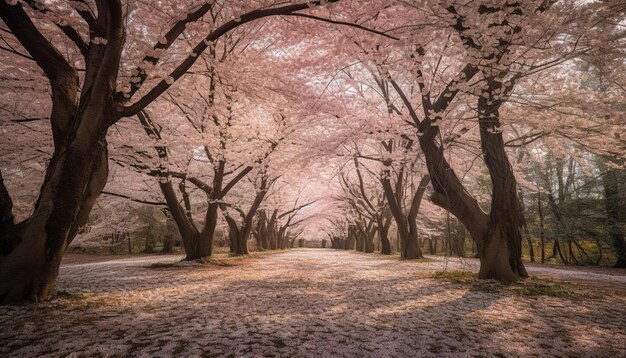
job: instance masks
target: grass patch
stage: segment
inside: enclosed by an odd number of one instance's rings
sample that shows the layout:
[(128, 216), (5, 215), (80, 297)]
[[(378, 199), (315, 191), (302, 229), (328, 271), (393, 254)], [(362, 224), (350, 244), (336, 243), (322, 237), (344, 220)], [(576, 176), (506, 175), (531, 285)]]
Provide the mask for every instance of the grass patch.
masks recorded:
[(454, 283), (463, 284), (472, 284), (477, 278), (477, 274), (465, 271), (438, 271), (433, 273), (433, 278), (439, 279)]
[(469, 286), (469, 290), (474, 292), (505, 293), (518, 296), (533, 297), (544, 296), (573, 299), (590, 298), (599, 298), (603, 296), (588, 289), (583, 289), (570, 282), (537, 277), (533, 276), (528, 278), (511, 284), (505, 285), (495, 280), (481, 280), (477, 279), (477, 274), (465, 271), (438, 271), (432, 274), (433, 278), (465, 286)]
[(535, 277), (530, 277), (530, 278), (517, 282), (507, 287), (508, 290), (519, 296), (543, 296), (567, 298), (577, 299), (582, 298), (599, 298), (603, 296), (597, 292), (586, 289), (582, 289), (571, 282)]
[(471, 286), (470, 291), (475, 292), (497, 293), (501, 293), (505, 291), (507, 286), (504, 285), (496, 280), (482, 280), (476, 279)]

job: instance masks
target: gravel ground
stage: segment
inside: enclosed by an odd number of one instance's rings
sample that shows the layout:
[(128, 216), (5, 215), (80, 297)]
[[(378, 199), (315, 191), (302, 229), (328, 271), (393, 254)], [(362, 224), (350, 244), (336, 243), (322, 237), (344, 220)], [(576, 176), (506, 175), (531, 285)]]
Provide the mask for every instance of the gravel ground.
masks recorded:
[[(400, 261), (375, 255), (331, 250), (309, 249), (263, 255), (250, 259), (225, 261), (229, 266), (176, 263), (181, 256), (142, 257), (103, 262), (66, 265), (62, 267), (58, 288), (68, 293), (50, 302), (35, 305), (0, 307), (0, 357), (87, 357), (112, 356), (171, 357), (175, 356), (294, 357), (626, 357), (626, 311), (625, 276), (530, 266), (530, 273), (576, 281), (576, 292), (563, 295), (520, 295), (508, 290), (494, 290), (433, 278), (432, 273), (443, 268), (476, 270), (476, 261), (432, 258), (426, 262)], [(599, 286), (577, 285), (581, 282), (599, 282)], [(157, 268), (149, 266), (154, 263), (167, 263)]]

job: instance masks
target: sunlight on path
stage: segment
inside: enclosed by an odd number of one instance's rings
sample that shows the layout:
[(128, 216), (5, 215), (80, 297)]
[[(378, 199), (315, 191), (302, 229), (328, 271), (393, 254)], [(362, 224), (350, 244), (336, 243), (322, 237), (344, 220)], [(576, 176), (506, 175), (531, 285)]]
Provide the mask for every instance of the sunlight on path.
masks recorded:
[[(162, 356), (330, 357), (334, 356), (357, 357), (505, 357), (528, 356), (617, 357), (626, 355), (626, 296), (617, 294), (584, 300), (543, 296), (523, 297), (502, 293), (471, 291), (466, 287), (429, 278), (431, 273), (441, 267), (441, 262), (416, 263), (369, 255), (339, 251), (309, 249), (266, 255), (240, 266), (187, 266), (148, 268), (154, 262), (176, 262), (180, 257), (152, 257), (63, 266), (58, 289), (73, 294), (49, 303), (18, 307), (0, 307), (0, 356), (30, 357), (35, 356)], [(473, 265), (471, 261), (454, 261), (454, 265)]]

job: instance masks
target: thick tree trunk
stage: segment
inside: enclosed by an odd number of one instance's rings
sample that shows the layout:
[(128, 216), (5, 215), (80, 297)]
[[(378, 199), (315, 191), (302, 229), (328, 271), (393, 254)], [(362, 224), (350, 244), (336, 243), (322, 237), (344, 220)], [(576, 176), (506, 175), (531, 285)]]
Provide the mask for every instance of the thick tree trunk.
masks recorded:
[(97, 197), (104, 187), (108, 173), (106, 143), (102, 140), (95, 145), (84, 147), (79, 144), (72, 145), (65, 151), (58, 151), (53, 157), (34, 213), (28, 220), (18, 226), (16, 233), (19, 243), (5, 256), (0, 259), (0, 303), (11, 303), (23, 300), (38, 301), (49, 299), (55, 293), (55, 285), (61, 260), (65, 249), (75, 237), (79, 227), (85, 224)]
[(160, 187), (173, 218), (177, 226), (181, 236), (186, 255), (185, 260), (195, 260), (211, 256), (212, 252), (215, 229), (217, 223), (218, 203), (210, 203), (205, 216), (206, 221), (203, 231), (199, 232), (195, 225), (185, 213), (185, 210), (180, 206), (177, 195), (175, 193), (172, 182), (168, 180), (165, 180), (160, 183)]
[(55, 149), (48, 168), (33, 215), (26, 221), (16, 226), (7, 223), (6, 213), (0, 211), (2, 225), (11, 227), (17, 237), (3, 239), (2, 256), (0, 260), (0, 303), (10, 303), (26, 299), (34, 301), (49, 299), (54, 292), (56, 280), (64, 250), (75, 237), (80, 227), (85, 224), (96, 199), (106, 183), (108, 168), (106, 131), (117, 119), (114, 95), (120, 56), (123, 42), (122, 14), (121, 3), (114, 1), (98, 4), (99, 18), (104, 26), (101, 30), (108, 41), (107, 46), (92, 45), (89, 49), (81, 95), (78, 99), (79, 86), (78, 75), (63, 57), (37, 29), (19, 3), (13, 6), (4, 2), (0, 3), (0, 17), (41, 68), (50, 81), (52, 98), (51, 122)]
[(213, 247), (215, 236), (215, 229), (217, 225), (219, 204), (215, 203), (209, 203), (205, 217), (205, 224), (203, 229), (197, 237), (191, 251), (187, 252), (185, 260), (194, 260), (212, 256)]
[(0, 264), (2, 260), (1, 257), (10, 253), (19, 243), (19, 237), (17, 231), (18, 230), (12, 210), (13, 210), (13, 202), (4, 184), (1, 170), (0, 172)]
[[(491, 210), (489, 215), (488, 228), (483, 240), (479, 278), (487, 279), (491, 278), (506, 282), (513, 282), (528, 275), (521, 259), (522, 252), (521, 247), (522, 239), (520, 230), (521, 224), (520, 219), (521, 215), (516, 182), (512, 169), (505, 151), (498, 111), (500, 104), (490, 93), (490, 98), (480, 97), (478, 103), (481, 144), (486, 164), (489, 170), (492, 184)], [(496, 85), (490, 88), (498, 88)]]

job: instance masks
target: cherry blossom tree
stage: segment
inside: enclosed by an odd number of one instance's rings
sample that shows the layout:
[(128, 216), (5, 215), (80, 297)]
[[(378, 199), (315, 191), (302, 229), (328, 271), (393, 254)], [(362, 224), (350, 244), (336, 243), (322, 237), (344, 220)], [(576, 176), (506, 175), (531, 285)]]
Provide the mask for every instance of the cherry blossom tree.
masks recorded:
[[(136, 115), (160, 96), (188, 71), (211, 43), (232, 30), (260, 18), (295, 12), (319, 5), (320, 1), (252, 7), (239, 3), (228, 6), (219, 2), (210, 2), (198, 5), (182, 3), (163, 8), (162, 12), (154, 11), (152, 4), (134, 3), (126, 8), (120, 1), (104, 1), (64, 3), (49, 6), (35, 2), (9, 1), (0, 2), (0, 15), (12, 36), (14, 55), (31, 59), (49, 82), (51, 102), (49, 118), (51, 124), (54, 149), (34, 212), (28, 219), (20, 223), (15, 222), (8, 190), (2, 184), (2, 260), (0, 264), (0, 302), (6, 303), (24, 299), (45, 300), (53, 294), (58, 270), (64, 250), (87, 220), (89, 213), (106, 182), (108, 170), (106, 134), (109, 128), (122, 118)], [(177, 55), (184, 47), (177, 40), (186, 33), (194, 39), (186, 56)], [(152, 36), (146, 36), (143, 19), (149, 19)], [(158, 35), (161, 23), (169, 23), (170, 27)], [(175, 66), (161, 66), (166, 59)], [(159, 68), (151, 77), (150, 69)], [(51, 42), (61, 43), (61, 50)], [(34, 68), (29, 62), (27, 68)]]
[[(116, 163), (132, 164), (117, 159), (126, 142), (139, 160), (132, 165), (159, 178), (161, 190), (183, 236), (189, 260), (210, 255), (219, 210), (223, 210), (238, 252), (245, 253), (248, 235), (256, 234), (262, 247), (288, 247), (289, 229), (306, 218), (319, 225), (325, 219), (333, 247), (352, 248), (356, 242), (370, 252), (376, 230), (384, 243), (390, 215), (395, 219), (405, 257), (420, 257), (418, 210), (423, 195), (461, 221), (475, 242), (481, 262), (480, 277), (511, 281), (527, 276), (522, 261), (522, 208), (519, 191), (523, 161), (510, 159), (515, 147), (521, 152), (532, 142), (556, 140), (565, 148), (583, 148), (617, 170), (624, 166), (624, 7), (621, 1), (586, 2), (538, 0), (473, 2), (445, 1), (232, 1), (128, 2), (99, 0), (45, 3), (26, 0), (0, 0), (2, 68), (0, 103), (3, 116), (0, 185), (0, 303), (51, 298), (63, 253), (85, 223), (109, 175), (109, 149)], [(344, 190), (363, 203), (330, 210), (325, 216), (307, 215), (312, 208), (328, 208), (315, 199), (333, 197), (341, 181), (316, 189), (332, 192), (295, 201), (295, 195), (281, 201), (268, 192), (273, 180), (295, 161), (343, 179)], [(269, 150), (257, 140), (262, 135), (233, 127), (235, 121), (256, 116), (270, 118), (259, 112), (271, 112), (283, 121), (293, 121), (297, 135), (268, 162), (261, 160)], [(348, 148), (355, 144), (372, 150), (380, 161), (370, 184), (363, 180), (364, 157), (347, 167), (354, 157)], [(619, 214), (614, 210), (615, 184), (604, 183), (611, 233), (620, 243)], [(251, 173), (257, 188), (236, 203), (225, 196)], [(490, 193), (486, 201), (470, 183), (481, 178), (476, 159), (482, 159)], [(202, 228), (196, 227), (191, 202), (204, 194)], [(113, 128), (121, 128), (131, 121), (143, 127), (119, 135), (111, 146)], [(421, 170), (406, 170), (409, 154), (415, 162), (423, 160), (428, 176)], [(236, 143), (231, 158), (222, 145), (234, 137)], [(153, 140), (146, 150), (136, 141), (147, 134)], [(39, 190), (33, 196), (22, 184), (27, 181)], [(273, 103), (271, 110), (255, 109)], [(204, 165), (211, 167), (208, 174), (200, 169)], [(552, 186), (542, 179), (545, 191)], [(429, 179), (432, 191), (424, 191)]]

